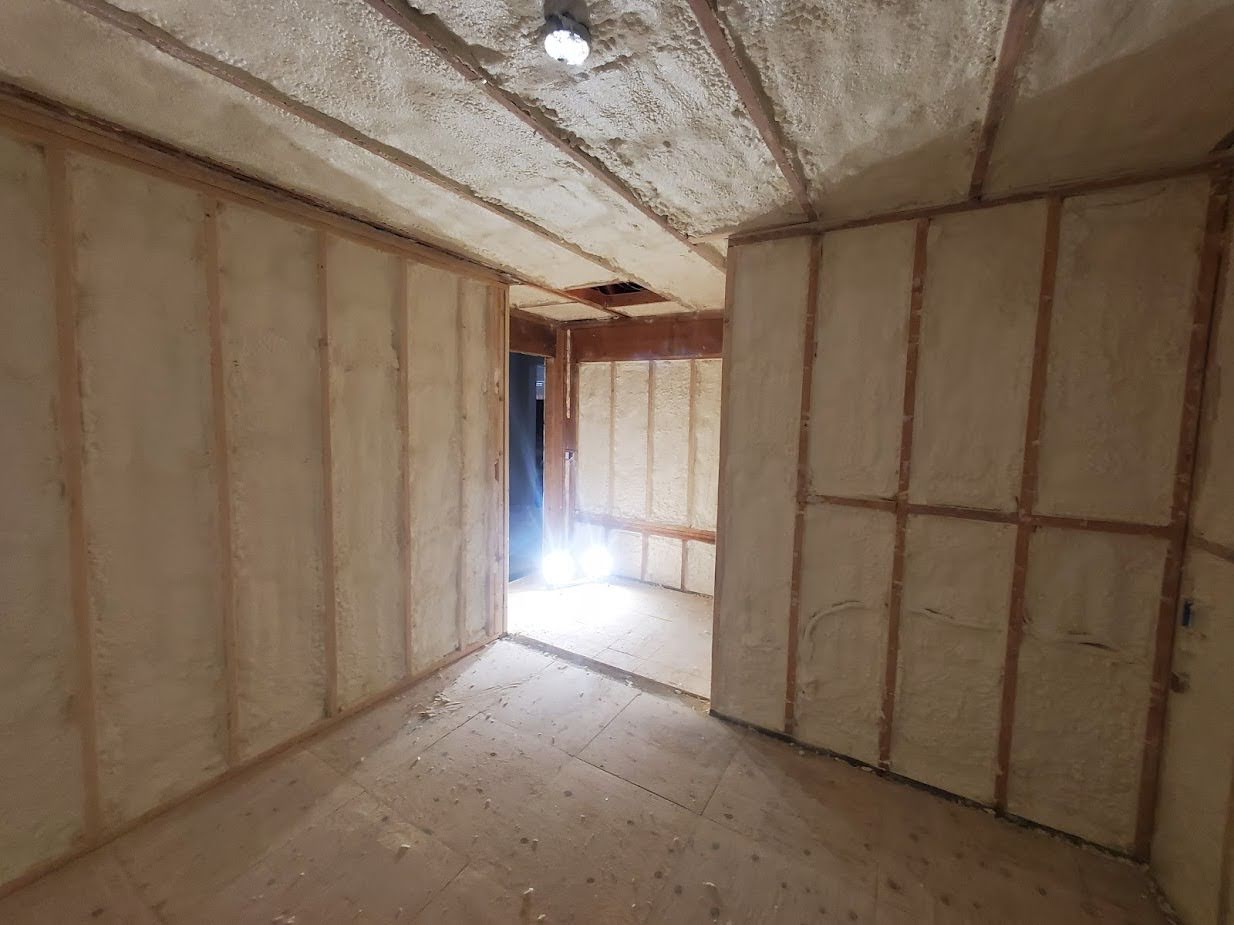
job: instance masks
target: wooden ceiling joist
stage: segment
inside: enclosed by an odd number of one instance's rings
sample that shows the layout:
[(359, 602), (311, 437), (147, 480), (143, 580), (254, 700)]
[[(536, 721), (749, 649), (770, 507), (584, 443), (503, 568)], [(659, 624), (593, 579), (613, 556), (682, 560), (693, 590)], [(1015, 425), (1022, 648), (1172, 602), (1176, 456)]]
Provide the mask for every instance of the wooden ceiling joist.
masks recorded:
[(557, 125), (540, 110), (501, 86), (494, 77), (475, 60), (470, 60), (458, 50), (466, 46), (462, 40), (450, 33), (439, 34), (423, 22), (423, 17), (401, 0), (362, 0), (405, 32), (423, 47), (436, 55), (465, 79), (475, 85), (491, 99), (506, 109), (543, 138), (656, 224), (718, 269), (724, 269), (725, 262), (722, 256), (712, 249), (695, 241), (652, 208), (597, 158), (583, 150)]
[(1044, 0), (1013, 0), (998, 57), (986, 113), (979, 137), (969, 191), (969, 199), (979, 199), (982, 195), (998, 131), (1012, 100), (1018, 68), (1040, 15)]
[(509, 221), (572, 253), (606, 268), (623, 279), (629, 273), (604, 257), (590, 252), (510, 209), (480, 196), (463, 184), (444, 175), (425, 162), (401, 150), (368, 135), (351, 125), (290, 96), (263, 79), (191, 46), (174, 35), (135, 14), (112, 5), (104, 0), (65, 0), (72, 6), (180, 61), (223, 81), (273, 106), (338, 138), (365, 150), (408, 172)]
[(509, 349), (513, 352), (549, 358), (554, 358), (557, 354), (557, 325), (546, 319), (512, 308), (509, 314)]
[(586, 322), (566, 324), (571, 333), (572, 355), (575, 362), (705, 358), (716, 358), (722, 355), (724, 326), (722, 313), (711, 314), (662, 316), (645, 319), (629, 319), (611, 322)]
[(713, 53), (721, 65), (735, 91), (792, 191), (800, 208), (808, 220), (814, 221), (817, 217), (802, 170), (789, 151), (771, 116), (769, 104), (754, 82), (751, 68), (743, 62), (728, 38), (712, 0), (687, 0)]

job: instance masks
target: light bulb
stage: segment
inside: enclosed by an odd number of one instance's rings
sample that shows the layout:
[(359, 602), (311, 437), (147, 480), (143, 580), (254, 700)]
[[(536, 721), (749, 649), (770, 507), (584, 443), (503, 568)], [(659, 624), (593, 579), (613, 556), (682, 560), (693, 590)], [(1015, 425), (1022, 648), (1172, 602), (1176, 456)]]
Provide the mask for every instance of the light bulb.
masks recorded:
[(587, 27), (579, 23), (566, 13), (549, 16), (546, 22), (548, 30), (544, 40), (544, 47), (547, 54), (554, 59), (572, 66), (579, 66), (586, 60), (590, 51), (590, 35)]

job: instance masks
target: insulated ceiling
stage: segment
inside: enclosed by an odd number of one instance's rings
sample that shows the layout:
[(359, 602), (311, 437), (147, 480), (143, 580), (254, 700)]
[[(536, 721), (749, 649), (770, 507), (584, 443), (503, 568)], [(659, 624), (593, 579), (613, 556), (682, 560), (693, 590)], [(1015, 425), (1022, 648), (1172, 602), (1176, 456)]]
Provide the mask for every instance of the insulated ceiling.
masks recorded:
[[(559, 290), (618, 280), (632, 280), (670, 299), (643, 312), (718, 310), (723, 303), (726, 234), (803, 220), (807, 205), (824, 223), (1121, 173), (1196, 162), (1234, 131), (1234, 71), (1226, 61), (1234, 40), (1234, 0), (1103, 0), (637, 0), (548, 0), (552, 10), (568, 7), (592, 28), (593, 54), (579, 69), (552, 62), (539, 47), (546, 3), (535, 0), (334, 0), (6, 0), (0, 7), (0, 79), (495, 267), (536, 285)], [(992, 143), (988, 174), (972, 190), (982, 138)], [(580, 313), (541, 293), (542, 313), (562, 317)], [(1006, 43), (1008, 22), (1025, 24), (1022, 41)], [(990, 107), (994, 87), (1006, 86), (1005, 106)], [(805, 179), (800, 200), (787, 174)]]

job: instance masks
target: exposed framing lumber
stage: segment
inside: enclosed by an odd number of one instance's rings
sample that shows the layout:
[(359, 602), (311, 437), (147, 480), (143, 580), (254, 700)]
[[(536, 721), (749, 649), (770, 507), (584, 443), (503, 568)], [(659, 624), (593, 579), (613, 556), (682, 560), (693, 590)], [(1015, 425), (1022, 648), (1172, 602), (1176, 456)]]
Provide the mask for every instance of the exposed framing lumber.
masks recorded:
[(424, 22), (424, 17), (399, 0), (362, 0), (405, 32), (424, 48), (435, 55), (459, 74), (463, 79), (500, 105), (653, 222), (718, 269), (724, 269), (724, 259), (710, 248), (700, 245), (653, 209), (601, 161), (570, 140), (569, 134), (555, 124), (542, 110), (501, 86), (498, 80), (475, 60), (459, 51), (466, 44), (452, 33), (438, 34)]
[(1013, 0), (1002, 40), (983, 124), (980, 132), (969, 190), (969, 199), (981, 198), (999, 128), (1012, 101), (1018, 67), (1040, 16), (1045, 0)]
[(1048, 201), (1032, 362), (1031, 368), (1018, 504), (1019, 522), (1016, 533), (1009, 604), (1008, 626), (1005, 644), (995, 775), (994, 798), (996, 807), (1001, 811), (1006, 810), (1018, 680), (1019, 655), (1024, 632), (1027, 571), (1033, 524), (1028, 519), (1036, 504), (1040, 442), (1058, 257), (1062, 202), (1058, 196)]
[(0, 900), (10, 895), (85, 855), (229, 782), (255, 772), (294, 748), (303, 746), (330, 731), (346, 720), (367, 712), (403, 694), (425, 679), (496, 641), (496, 637), (483, 639), (447, 655), (416, 674), (408, 676), (387, 688), (315, 721), (312, 725), (275, 746), (243, 760), (213, 777), (129, 820), (96, 832), (85, 841), (62, 855), (37, 864), (5, 883), (0, 883)]
[(321, 410), (323, 498), (323, 543), (322, 558), (325, 629), (324, 633), (325, 697), (325, 716), (332, 716), (339, 712), (338, 693), (337, 582), (336, 575), (332, 421), (331, 402), (331, 352), (329, 319), (328, 232), (320, 228), (317, 233), (317, 292), (320, 330), (319, 341), (319, 365)]
[(1234, 546), (1229, 546), (1212, 541), (1194, 532), (1187, 539), (1187, 548), (1194, 548), (1234, 564)]
[(640, 520), (588, 512), (576, 509), (573, 517), (580, 522), (593, 524), (609, 530), (618, 530), (690, 541), (694, 541), (714, 544), (716, 540), (716, 532), (682, 525), (670, 525), (654, 523), (648, 520)]
[(460, 523), (456, 554), (455, 646), (462, 646), (466, 635), (466, 620), (467, 598), (466, 565), (468, 556), (467, 529), (468, 520), (466, 483), (467, 461), (467, 444), (464, 423), (466, 419), (466, 393), (465, 371), (467, 367), (465, 345), (466, 330), (463, 307), (463, 280), (456, 280), (454, 299), (455, 319), (455, 368), (458, 374), (454, 402), (454, 420), (459, 429), (459, 464), (456, 482)]
[(752, 67), (744, 63), (729, 39), (712, 0), (688, 0), (689, 5), (713, 53), (721, 65), (730, 83), (792, 191), (800, 209), (809, 220), (813, 221), (817, 216), (802, 170), (788, 149), (772, 118), (769, 103), (756, 85)]
[(920, 219), (991, 208), (1053, 197), (1067, 198), (1111, 189), (1122, 188), (1201, 174), (1212, 174), (1234, 167), (1234, 151), (1204, 155), (1195, 161), (1175, 166), (1123, 174), (1110, 178), (1050, 184), (1034, 189), (974, 200), (968, 198), (945, 204), (881, 213), (859, 219), (831, 222), (823, 220), (803, 223), (790, 223), (731, 236), (729, 240), (730, 248), (742, 245)]
[(784, 730), (787, 735), (794, 735), (797, 683), (800, 615), (800, 590), (807, 493), (809, 489), (809, 432), (813, 387), (813, 369), (816, 352), (816, 323), (822, 242), (821, 238), (810, 242), (807, 289), (804, 319), (802, 367), (797, 454), (796, 489), (788, 623), (784, 717)]
[(573, 338), (574, 362), (716, 358), (723, 352), (724, 319), (717, 315), (676, 315), (612, 322), (583, 323), (570, 326)]
[(495, 453), (491, 454), (496, 505), (489, 505), (489, 548), (486, 557), (489, 564), (489, 605), (485, 631), (489, 637), (506, 633), (506, 588), (508, 577), (509, 498), (508, 485), (509, 426), (508, 397), (510, 341), (510, 323), (507, 287), (489, 286), (486, 330), (490, 367), (489, 372), (493, 379), (489, 405), (489, 439), (496, 437)]
[(665, 303), (671, 300), (657, 293), (645, 289), (641, 291), (609, 294), (600, 291), (598, 286), (580, 287), (563, 290), (564, 294), (575, 300), (590, 304), (603, 310), (619, 310), (634, 306)]
[(408, 278), (408, 265), (400, 258), (396, 263), (394, 315), (398, 365), (398, 410), (400, 429), (400, 543), (404, 613), (404, 651), (406, 672), (410, 673), (413, 669), (415, 656), (413, 634), (414, 619), (412, 534), (412, 428), (410, 398), (410, 312)]
[(258, 99), (337, 138), (364, 150), (419, 178), (435, 185), (578, 256), (604, 267), (620, 277), (629, 277), (629, 273), (604, 256), (592, 253), (508, 207), (480, 195), (465, 185), (447, 176), (420, 159), (394, 146), (381, 141), (344, 122), (290, 96), (263, 79), (200, 50), (136, 14), (121, 9), (103, 0), (64, 0), (69, 4), (169, 56), (225, 82)]
[(918, 219), (916, 227), (908, 323), (897, 492), (895, 502), (895, 524), (891, 582), (888, 610), (888, 626), (879, 732), (879, 765), (885, 769), (890, 767), (898, 666), (899, 639), (903, 594), (909, 484), (910, 480), (922, 309), (926, 271), (929, 218)]
[(567, 443), (565, 452), (566, 458), (565, 474), (567, 479), (567, 487), (566, 531), (564, 539), (567, 543), (573, 538), (574, 522), (573, 513), (578, 507), (578, 483), (579, 479), (578, 462), (579, 432), (578, 424), (579, 408), (579, 366), (574, 357), (573, 332), (567, 331), (566, 345), (567, 349), (567, 368), (566, 380), (568, 388), (566, 399), (567, 419), (565, 433)]
[(83, 784), (83, 827), (86, 843), (97, 838), (102, 826), (94, 648), (94, 623), (89, 594), (88, 545), (85, 522), (84, 471), (77, 319), (74, 227), (65, 148), (58, 143), (46, 147), (50, 227), (50, 246), (53, 274), (58, 363), (58, 418), (61, 462), (68, 517), (70, 596), (75, 634), (75, 717), (79, 726)]
[(731, 368), (732, 364), (730, 331), (732, 323), (737, 261), (730, 250), (726, 267), (725, 298), (722, 321), (722, 344), (720, 426), (718, 456), (718, 489), (716, 513), (715, 572), (713, 596), (711, 662), (713, 668), (711, 698), (713, 706), (718, 702), (723, 703), (723, 675), (714, 669), (719, 665), (723, 582), (726, 553), (727, 509), (728, 505), (725, 476), (732, 428), (729, 418), (733, 385)]
[(511, 308), (509, 315), (509, 330), (510, 350), (517, 353), (543, 357), (550, 359), (556, 356), (557, 346), (557, 325), (546, 319)]
[(226, 754), (228, 766), (236, 764), (240, 754), (240, 727), (237, 631), (236, 627), (231, 488), (224, 349), (225, 311), (221, 298), (221, 274), (218, 219), (222, 204), (217, 200), (206, 200), (204, 214), (205, 267), (210, 349), (214, 461), (217, 498), (217, 524), (224, 669)]
[[(693, 528), (695, 509), (694, 499), (695, 485), (695, 470), (697, 451), (696, 418), (697, 398), (697, 361), (692, 359), (689, 362), (689, 376), (687, 440), (686, 505), (686, 524)], [(689, 548), (688, 542), (682, 542), (681, 587), (685, 589), (688, 574)]]
[(1228, 172), (1212, 178), (1199, 266), (1177, 449), (1170, 522), (1172, 531), (1167, 553), (1156, 625), (1135, 837), (1136, 857), (1147, 858), (1150, 850), (1156, 812), (1165, 721), (1166, 702), (1178, 606), (1181, 593), (1184, 552), (1195, 467), (1197, 444), (1211, 330), (1229, 238), (1231, 178)]
[[(654, 486), (655, 428), (656, 360), (650, 360), (647, 364), (647, 422), (645, 430), (646, 436), (646, 457), (644, 515), (646, 522), (651, 522), (652, 518)], [(645, 535), (642, 542), (642, 564), (640, 573), (642, 580), (647, 581), (647, 565), (649, 553), (649, 542)]]
[(555, 355), (546, 361), (545, 370), (543, 510), (549, 548), (557, 548), (564, 544), (566, 532), (567, 505), (566, 496), (566, 423), (567, 415), (566, 400), (568, 363), (567, 356), (567, 331), (559, 327), (555, 332)]

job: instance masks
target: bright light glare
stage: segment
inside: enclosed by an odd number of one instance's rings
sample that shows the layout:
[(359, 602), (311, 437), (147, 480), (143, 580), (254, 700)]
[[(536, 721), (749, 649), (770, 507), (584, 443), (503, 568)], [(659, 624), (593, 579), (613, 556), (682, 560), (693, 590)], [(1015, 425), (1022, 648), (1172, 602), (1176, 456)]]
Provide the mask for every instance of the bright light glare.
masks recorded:
[(584, 575), (589, 579), (596, 580), (607, 578), (613, 570), (613, 563), (612, 556), (604, 545), (592, 545), (582, 555), (582, 568)]
[(575, 564), (568, 551), (562, 550), (555, 550), (545, 555), (542, 561), (542, 574), (546, 582), (551, 586), (557, 586), (566, 584), (573, 580), (575, 572)]
[(556, 60), (574, 66), (579, 66), (585, 61), (589, 54), (590, 48), (589, 43), (585, 37), (577, 32), (567, 28), (558, 28), (549, 32), (544, 39), (544, 47), (547, 54)]

